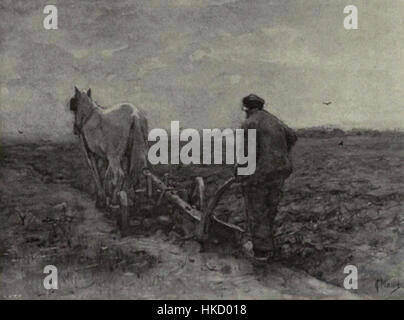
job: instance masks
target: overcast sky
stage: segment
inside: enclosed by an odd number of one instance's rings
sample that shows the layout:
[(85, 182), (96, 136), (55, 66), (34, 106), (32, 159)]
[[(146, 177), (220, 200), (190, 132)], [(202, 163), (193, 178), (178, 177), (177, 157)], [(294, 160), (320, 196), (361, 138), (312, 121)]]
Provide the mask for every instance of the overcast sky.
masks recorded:
[[(18, 129), (24, 131), (23, 136), (68, 139), (72, 137), (72, 117), (66, 106), (67, 99), (72, 97), (74, 84), (84, 89), (91, 87), (95, 99), (104, 106), (127, 101), (145, 108), (152, 127), (168, 127), (171, 120), (179, 120), (182, 127), (208, 128), (237, 126), (243, 117), (240, 107), (240, 98), (252, 92), (258, 94), (268, 101), (267, 108), (291, 126), (297, 128), (310, 126), (333, 125), (344, 128), (359, 127), (385, 129), (404, 128), (404, 63), (403, 59), (404, 27), (404, 2), (400, 0), (344, 0), (165, 0), (81, 1), (75, 0), (29, 1), (1, 0), (0, 26), (1, 30), (0, 135), (18, 135)], [(58, 7), (59, 29), (47, 31), (43, 27), (43, 7), (50, 2)], [(357, 5), (359, 12), (359, 30), (349, 30), (343, 28), (344, 7), (349, 4)], [(332, 101), (331, 105), (325, 106), (322, 101)]]

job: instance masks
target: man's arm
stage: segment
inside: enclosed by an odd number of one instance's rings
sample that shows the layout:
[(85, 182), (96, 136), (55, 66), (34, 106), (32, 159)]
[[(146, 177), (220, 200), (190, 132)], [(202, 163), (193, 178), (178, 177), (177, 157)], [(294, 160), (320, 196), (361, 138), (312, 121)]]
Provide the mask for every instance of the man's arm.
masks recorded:
[[(258, 124), (254, 121), (253, 121), (248, 120), (244, 121), (241, 127), (242, 130), (243, 128), (243, 136), (244, 156), (248, 151), (248, 130), (251, 129), (255, 129), (256, 131), (256, 150), (255, 148), (256, 161), (258, 161), (259, 155), (260, 145), (259, 147), (258, 128)], [(243, 165), (239, 164), (236, 160), (236, 163), (234, 167), (235, 173), (235, 174), (239, 180), (240, 181), (245, 179), (249, 176), (241, 176), (237, 175), (237, 168), (247, 166), (247, 164), (243, 164)]]
[(284, 125), (284, 128), (287, 142), (288, 152), (290, 152), (291, 148), (294, 146), (298, 139), (296, 134), (294, 130), (290, 128), (286, 125)]
[(253, 121), (248, 121), (248, 120), (244, 122), (242, 127), (244, 131), (244, 153), (248, 152), (248, 130), (251, 129), (256, 130), (256, 161), (257, 163), (260, 155), (260, 149), (258, 133), (258, 126), (257, 122)]
[(271, 116), (283, 127), (287, 142), (288, 152), (290, 152), (291, 148), (294, 146), (298, 139), (296, 134), (294, 130), (289, 127), (282, 121), (275, 116), (273, 115)]

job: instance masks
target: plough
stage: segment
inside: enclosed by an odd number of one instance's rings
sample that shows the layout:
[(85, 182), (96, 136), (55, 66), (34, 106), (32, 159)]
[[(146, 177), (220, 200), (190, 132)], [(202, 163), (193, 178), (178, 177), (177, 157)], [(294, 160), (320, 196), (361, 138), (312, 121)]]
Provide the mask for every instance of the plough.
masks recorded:
[[(164, 197), (173, 205), (177, 207), (181, 212), (189, 216), (197, 224), (196, 233), (196, 238), (201, 242), (207, 240), (210, 226), (212, 222), (217, 223), (236, 232), (245, 233), (245, 230), (234, 224), (226, 222), (218, 218), (213, 213), (219, 201), (227, 189), (237, 181), (234, 177), (230, 178), (226, 181), (217, 189), (213, 198), (207, 202), (204, 181), (202, 177), (195, 177), (196, 187), (194, 191), (198, 197), (198, 209), (180, 197), (180, 191), (168, 186), (168, 181), (164, 182), (148, 169), (144, 169), (143, 174), (147, 179), (147, 189), (139, 192), (147, 192), (148, 197), (152, 196), (153, 183), (161, 193), (159, 201)], [(127, 193), (123, 190), (118, 193), (120, 205), (116, 206), (110, 206), (110, 210), (116, 215), (119, 228), (122, 236), (126, 236), (129, 226), (128, 201)], [(98, 190), (104, 192), (100, 182), (101, 180), (98, 172), (96, 168), (95, 160), (89, 156), (88, 151), (84, 137), (80, 134), (80, 143), (87, 162), (90, 168)], [(105, 193), (102, 194), (105, 198)]]
[[(195, 234), (198, 241), (205, 242), (208, 238), (209, 230), (212, 223), (216, 223), (234, 231), (240, 233), (245, 233), (244, 229), (234, 224), (222, 220), (214, 215), (214, 211), (220, 200), (227, 189), (232, 185), (236, 183), (236, 179), (233, 177), (224, 182), (216, 191), (213, 197), (207, 201), (204, 181), (202, 177), (195, 177), (196, 186), (194, 191), (197, 195), (198, 199), (198, 206), (193, 206), (182, 198), (177, 190), (171, 187), (148, 169), (144, 169), (143, 173), (161, 193), (160, 198), (164, 197), (166, 199), (183, 213), (190, 217), (197, 225)], [(128, 225), (128, 214), (127, 207), (128, 203), (126, 193), (122, 191), (119, 193), (121, 202), (121, 219), (120, 223), (121, 233), (125, 235)]]

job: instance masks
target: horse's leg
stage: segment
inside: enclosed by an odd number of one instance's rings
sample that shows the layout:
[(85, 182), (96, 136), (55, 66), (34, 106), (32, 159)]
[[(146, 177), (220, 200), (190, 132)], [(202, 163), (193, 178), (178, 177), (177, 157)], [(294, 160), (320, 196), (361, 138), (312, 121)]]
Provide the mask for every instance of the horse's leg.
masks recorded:
[(94, 159), (93, 161), (92, 161), (94, 165), (94, 169), (97, 173), (96, 176), (99, 181), (97, 184), (96, 203), (96, 207), (99, 208), (105, 208), (107, 204), (106, 201), (106, 195), (104, 186), (104, 182), (102, 178), (105, 175), (102, 175), (103, 170), (104, 170), (103, 166), (103, 162), (102, 158), (93, 155)]
[[(110, 207), (111, 213), (116, 217), (118, 227), (123, 235), (126, 233), (128, 225), (127, 211), (127, 199), (125, 191), (123, 198), (121, 191), (123, 187), (125, 176), (124, 172), (121, 166), (121, 162), (119, 158), (114, 157), (109, 159), (109, 164), (106, 175), (105, 184), (109, 183), (108, 175), (112, 172), (112, 177), (111, 181), (112, 187), (111, 202)], [(124, 197), (125, 203), (122, 203), (123, 207), (121, 205), (121, 201)], [(126, 213), (123, 215), (122, 213)]]
[(88, 151), (83, 137), (81, 135), (81, 145), (86, 159), (94, 180), (95, 181), (96, 193), (96, 206), (99, 208), (105, 207), (105, 194), (102, 185), (97, 166), (96, 160), (94, 154)]
[(118, 196), (118, 192), (121, 191), (124, 181), (125, 175), (123, 170), (121, 166), (121, 162), (120, 159), (115, 158), (111, 158), (110, 160), (109, 158), (109, 166), (110, 170), (112, 173), (112, 186), (111, 205), (115, 205), (119, 204)]
[(107, 167), (104, 176), (103, 184), (104, 190), (104, 194), (105, 192), (107, 205), (108, 207), (110, 204), (110, 200), (112, 192), (110, 186), (112, 178), (112, 170), (108, 163), (107, 162)]

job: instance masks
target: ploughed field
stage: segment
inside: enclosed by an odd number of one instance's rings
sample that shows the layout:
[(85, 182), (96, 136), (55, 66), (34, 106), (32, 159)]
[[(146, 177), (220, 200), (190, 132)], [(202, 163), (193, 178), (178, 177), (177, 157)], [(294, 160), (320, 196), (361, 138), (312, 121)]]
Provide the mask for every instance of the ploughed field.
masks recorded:
[[(94, 189), (90, 174), (77, 142), (69, 144), (39, 143), (6, 143), (1, 147), (0, 170), (0, 297), (8, 299), (31, 298), (147, 298), (263, 298), (355, 298), (350, 292), (357, 293), (361, 297), (386, 298), (404, 298), (404, 289), (396, 287), (398, 282), (404, 283), (404, 167), (404, 135), (389, 133), (376, 136), (367, 135), (321, 138), (300, 138), (293, 152), (294, 172), (287, 181), (276, 221), (277, 227), (276, 242), (280, 251), (277, 259), (265, 268), (255, 269), (240, 251), (240, 237), (216, 226), (212, 229), (209, 243), (203, 248), (192, 238), (194, 224), (183, 216), (155, 192), (153, 199), (148, 199), (141, 194), (128, 193), (135, 203), (130, 212), (130, 236), (125, 238), (119, 236), (113, 217), (94, 208)], [(219, 185), (232, 174), (231, 168), (218, 166), (159, 166), (152, 169), (161, 177), (168, 172), (169, 183), (191, 202), (189, 191), (195, 176), (203, 176), (206, 184), (208, 196), (213, 194)], [(245, 227), (244, 204), (239, 188), (233, 187), (225, 194), (215, 212), (221, 218)], [(58, 266), (60, 289), (48, 291), (42, 287), (43, 269), (48, 264)], [(343, 270), (346, 265), (357, 265), (359, 274), (358, 290), (349, 292), (342, 288), (345, 276)]]

